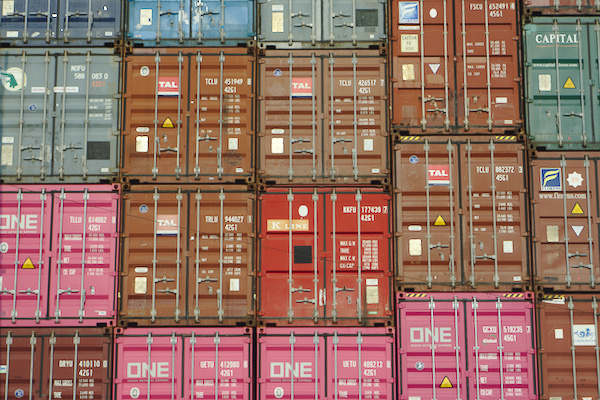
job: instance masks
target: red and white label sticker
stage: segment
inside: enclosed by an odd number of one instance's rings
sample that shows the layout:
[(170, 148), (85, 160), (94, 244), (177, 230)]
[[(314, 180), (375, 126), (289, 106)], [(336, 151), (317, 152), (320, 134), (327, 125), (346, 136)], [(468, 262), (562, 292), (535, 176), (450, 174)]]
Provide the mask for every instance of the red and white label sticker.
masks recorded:
[(428, 172), (428, 185), (434, 185), (449, 186), (450, 182), (449, 173), (449, 165), (430, 165)]
[(157, 235), (177, 235), (178, 231), (178, 215), (157, 215), (156, 226)]
[(313, 89), (312, 78), (292, 78), (292, 97), (312, 97), (313, 94), (312, 89)]
[(159, 77), (158, 86), (158, 96), (179, 96), (179, 77)]

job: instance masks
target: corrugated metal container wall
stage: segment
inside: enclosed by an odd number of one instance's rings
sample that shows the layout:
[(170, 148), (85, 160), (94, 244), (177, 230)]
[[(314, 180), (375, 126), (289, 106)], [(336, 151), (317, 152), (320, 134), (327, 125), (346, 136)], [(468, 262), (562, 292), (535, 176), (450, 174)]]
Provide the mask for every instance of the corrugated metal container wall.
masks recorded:
[(399, 398), (424, 399), (436, 398), (440, 400), (471, 399), (491, 400), (504, 399), (537, 399), (536, 360), (532, 296), (528, 293), (493, 294), (489, 293), (398, 293), (398, 330), (400, 391)]
[(542, 15), (557, 16), (564, 15), (583, 16), (600, 15), (600, 3), (594, 0), (524, 0), (524, 11), (525, 15)]
[(485, 1), (478, 0), (458, 1), (427, 0), (423, 1), (392, 1), (392, 69), (393, 109), (392, 124), (403, 134), (443, 133), (496, 134), (515, 134), (521, 129), (522, 121), (521, 117), (520, 30), (518, 15), (518, 4), (515, 0), (503, 1)]
[(0, 326), (76, 326), (115, 325), (115, 297), (118, 248), (118, 219), (120, 203), (120, 189), (118, 185), (93, 185), (87, 188), (82, 185), (61, 186), (16, 186), (1, 185), (0, 190)]
[(537, 318), (538, 350), (540, 370), (540, 398), (558, 400), (578, 398), (582, 399), (597, 398), (600, 384), (600, 359), (598, 345), (598, 330), (599, 320), (597, 296), (589, 294), (576, 294), (567, 296), (559, 295), (548, 295), (540, 294), (537, 304)]
[(523, 144), (497, 139), (432, 137), (428, 139), (409, 136), (395, 146), (395, 199), (397, 282), (403, 289), (448, 291), (461, 290), (531, 290), (529, 255), (528, 199), (527, 192), (525, 150)]
[(111, 47), (115, 45), (115, 41), (121, 38), (121, 18), (123, 2), (119, 0), (3, 0), (2, 5), (2, 14), (0, 18), (0, 43), (16, 47), (33, 46), (37, 47), (74, 45), (78, 46)]
[(251, 41), (255, 39), (255, 0), (212, 0), (206, 1), (184, 0), (169, 0), (158, 2), (154, 0), (128, 0), (126, 4), (128, 13), (126, 35), (127, 37), (144, 46), (176, 46), (185, 44), (192, 46), (229, 46), (244, 45), (255, 46)]
[(288, 400), (301, 398), (318, 400), (329, 399), (369, 399), (392, 400), (396, 399), (395, 393), (394, 352), (394, 332), (392, 328), (260, 328), (258, 333), (257, 366), (257, 398), (263, 400), (274, 398)]
[(366, 0), (359, 2), (348, 0), (326, 0), (321, 2), (314, 0), (303, 0), (290, 3), (286, 0), (258, 0), (259, 12), (259, 39), (262, 44), (270, 44), (283, 49), (309, 48), (319, 46), (332, 46), (349, 49), (353, 48), (384, 45), (387, 38), (387, 2), (376, 0)]
[(535, 283), (541, 287), (575, 291), (595, 289), (600, 282), (600, 267), (597, 244), (599, 239), (598, 234), (598, 209), (600, 204), (598, 200), (598, 162), (600, 158), (600, 152), (588, 153), (540, 152), (540, 158), (531, 160), (533, 235), (533, 260), (535, 267)]
[(0, 380), (0, 392), (4, 393), (5, 399), (84, 399), (111, 400), (110, 378), (112, 373), (112, 330), (108, 328), (36, 328), (0, 329), (0, 368), (2, 376)]
[(120, 92), (120, 58), (110, 49), (0, 49), (0, 80), (3, 87), (0, 91), (0, 134), (2, 138), (0, 158), (0, 173), (2, 182), (37, 183), (42, 179), (47, 182), (63, 182), (74, 183), (107, 181), (115, 178), (117, 174)]
[(540, 150), (578, 150), (600, 148), (600, 138), (595, 130), (600, 122), (598, 110), (600, 106), (596, 86), (589, 83), (598, 81), (600, 74), (597, 61), (599, 55), (600, 37), (600, 18), (590, 17), (566, 17), (558, 18), (550, 17), (531, 17), (524, 26), (524, 44), (528, 133), (531, 143)]
[(253, 400), (251, 388), (252, 376), (252, 331), (248, 328), (153, 328), (118, 328), (116, 332), (115, 349), (114, 400), (147, 399), (214, 399)]
[(310, 185), (339, 183), (350, 184), (387, 182), (389, 172), (387, 112), (387, 77), (386, 56), (380, 56), (379, 51), (362, 51), (338, 50), (334, 52), (299, 50), (288, 52), (274, 50), (259, 58), (259, 117), (258, 124), (259, 178), (263, 183), (304, 184)]
[(120, 323), (131, 326), (137, 324), (173, 325), (200, 324), (244, 325), (252, 323), (254, 314), (253, 301), (254, 229), (254, 195), (239, 186), (189, 186), (179, 187), (172, 185), (157, 187), (143, 185), (132, 187), (131, 191), (124, 193), (123, 248)]
[(377, 188), (361, 189), (345, 187), (338, 189), (269, 189), (259, 196), (259, 208), (258, 317), (263, 324), (293, 325), (386, 325), (392, 322), (391, 298), (393, 291), (391, 256), (390, 195)]
[(254, 98), (254, 58), (243, 49), (213, 48), (209, 49), (163, 48), (159, 49), (136, 49), (125, 57), (125, 78), (122, 176), (128, 178), (133, 182), (172, 182), (176, 179), (185, 182), (246, 183), (252, 180), (254, 164), (253, 128)]

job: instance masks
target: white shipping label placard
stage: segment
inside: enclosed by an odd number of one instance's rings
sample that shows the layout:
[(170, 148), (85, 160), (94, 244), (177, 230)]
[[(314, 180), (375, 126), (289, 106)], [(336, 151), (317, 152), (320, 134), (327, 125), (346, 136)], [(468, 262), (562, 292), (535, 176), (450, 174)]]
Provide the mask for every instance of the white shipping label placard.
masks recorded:
[(238, 138), (234, 138), (229, 138), (228, 141), (228, 149), (231, 150), (238, 150)]
[(402, 75), (403, 81), (414, 81), (415, 79), (415, 68), (414, 64), (406, 64), (402, 65)]
[(284, 153), (284, 139), (282, 138), (272, 138), (271, 141), (271, 152), (274, 154), (280, 154)]
[(508, 102), (508, 98), (506, 97), (496, 97), (496, 101), (495, 99), (496, 104), (507, 104)]
[(282, 12), (272, 12), (272, 32), (275, 33), (283, 33), (284, 31), (284, 13)]
[(14, 14), (14, 0), (4, 0), (2, 3), (2, 16), (8, 16)]
[(366, 289), (366, 303), (369, 304), (378, 304), (379, 302), (379, 291), (378, 286), (367, 286)]
[(146, 294), (147, 290), (147, 277), (138, 277), (140, 276), (134, 278), (134, 293), (139, 294)]
[(11, 136), (4, 136), (6, 137), (2, 137), (2, 143), (5, 144), (14, 144), (15, 140), (15, 138)]
[(555, 243), (559, 242), (559, 227), (554, 225), (550, 225), (546, 227), (547, 239), (548, 242)]
[(152, 9), (141, 9), (140, 12), (140, 25), (145, 26), (146, 26), (152, 25)]
[(369, 138), (368, 139), (364, 139), (363, 146), (363, 150), (365, 151), (369, 151), (369, 152), (373, 151), (374, 147), (374, 140)]
[(576, 346), (595, 346), (596, 344), (597, 338), (595, 325), (591, 324), (584, 324), (580, 325), (573, 325), (572, 337), (573, 345)]
[(136, 139), (136, 152), (141, 153), (139, 152), (146, 153), (147, 153), (149, 149), (149, 137), (147, 136), (137, 136)]
[(555, 339), (562, 339), (564, 338), (564, 334), (563, 329), (557, 328), (554, 331), (554, 335)]
[(239, 291), (240, 289), (239, 279), (235, 278), (231, 279), (230, 280), (229, 289), (231, 292), (235, 291)]
[(419, 53), (418, 38), (419, 36), (416, 34), (402, 34), (401, 37), (401, 52), (408, 53)]
[(409, 239), (409, 255), (414, 256), (421, 256), (422, 252), (421, 239)]
[(31, 93), (34, 94), (45, 94), (46, 92), (46, 88), (44, 87), (31, 87)]
[(13, 164), (13, 145), (11, 144), (2, 144), (1, 146), (0, 161), (0, 165), (5, 166), (12, 166)]
[(18, 38), (19, 36), (19, 32), (17, 31), (7, 31), (6, 35), (8, 39), (9, 38)]
[(55, 86), (54, 89), (54, 93), (79, 93), (79, 87), (71, 86)]
[(365, 281), (367, 286), (377, 286), (378, 284), (378, 279), (366, 279), (366, 281)]
[(509, 240), (505, 240), (507, 241), (503, 241), (503, 252), (506, 253), (510, 254), (513, 253), (513, 241)]
[(551, 75), (549, 74), (541, 74), (538, 76), (539, 90), (540, 91), (551, 91)]

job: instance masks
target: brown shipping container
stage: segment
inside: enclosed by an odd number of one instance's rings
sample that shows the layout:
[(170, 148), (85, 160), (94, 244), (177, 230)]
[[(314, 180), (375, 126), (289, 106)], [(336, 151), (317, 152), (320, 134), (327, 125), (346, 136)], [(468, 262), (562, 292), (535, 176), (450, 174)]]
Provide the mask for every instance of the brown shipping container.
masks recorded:
[(548, 295), (540, 294), (537, 303), (537, 318), (538, 352), (540, 372), (539, 380), (540, 384), (540, 400), (567, 400), (578, 399), (589, 400), (598, 398), (600, 385), (600, 358), (598, 344), (598, 326), (599, 322), (598, 303), (598, 296), (587, 294), (559, 295)]
[(532, 289), (529, 262), (527, 192), (525, 155), (524, 146), (514, 141), (515, 137), (488, 139), (481, 137), (463, 138), (431, 137), (427, 139), (410, 136), (395, 146), (395, 191), (397, 282), (402, 289), (449, 291), (497, 290), (504, 291)]
[(499, 1), (468, 0), (464, 1), (426, 0), (421, 2), (413, 1), (392, 1), (392, 33), (391, 37), (393, 109), (392, 126), (402, 134), (457, 134), (465, 131), (470, 134), (514, 134), (521, 128), (522, 118), (520, 89), (521, 77), (519, 66), (520, 56), (520, 26), (518, 22), (518, 4), (515, 0)]
[(0, 392), (5, 400), (29, 399), (34, 400), (57, 399), (98, 400), (107, 400), (111, 399), (112, 353), (112, 328), (22, 328), (0, 329)]
[(600, 269), (598, 249), (598, 208), (600, 204), (598, 200), (598, 164), (600, 157), (600, 152), (575, 153), (551, 152), (537, 153), (540, 157), (531, 161), (533, 233), (533, 253), (535, 269), (535, 283), (541, 289), (582, 291), (597, 288), (600, 276)]
[(259, 111), (258, 124), (259, 178), (262, 183), (305, 184), (343, 184), (386, 183), (389, 175), (387, 111), (388, 106), (387, 89), (387, 59), (376, 50), (353, 51), (349, 50), (319, 51), (298, 50), (290, 51), (267, 50), (264, 57), (259, 57)]
[(157, 188), (143, 185), (131, 187), (131, 191), (124, 193), (123, 250), (120, 319), (118, 324), (131, 326), (153, 324), (160, 325), (245, 325), (253, 322), (254, 208), (254, 195), (243, 186), (162, 186)]
[(122, 175), (134, 182), (172, 182), (176, 180), (183, 182), (246, 183), (252, 180), (253, 168), (254, 57), (243, 48), (218, 48), (198, 49), (180, 48), (146, 49), (137, 48), (125, 56), (124, 130), (123, 135)]

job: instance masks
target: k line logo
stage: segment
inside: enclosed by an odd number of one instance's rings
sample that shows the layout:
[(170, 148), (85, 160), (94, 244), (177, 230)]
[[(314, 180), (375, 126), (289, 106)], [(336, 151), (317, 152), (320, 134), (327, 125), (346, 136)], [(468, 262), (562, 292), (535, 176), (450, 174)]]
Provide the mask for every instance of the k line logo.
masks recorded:
[(562, 191), (562, 183), (561, 172), (560, 168), (541, 168), (540, 176), (541, 182), (541, 191)]

